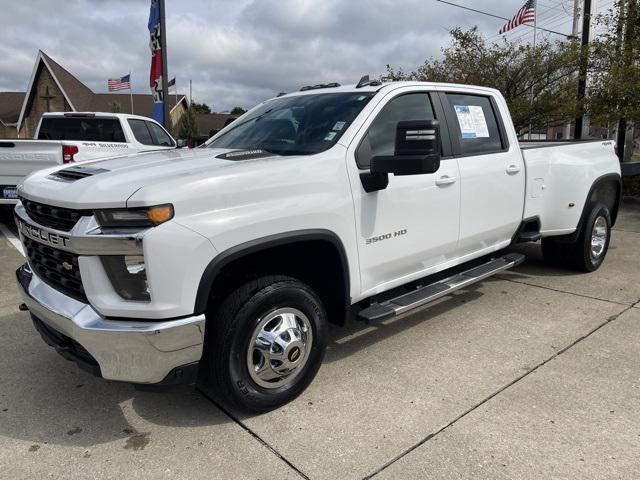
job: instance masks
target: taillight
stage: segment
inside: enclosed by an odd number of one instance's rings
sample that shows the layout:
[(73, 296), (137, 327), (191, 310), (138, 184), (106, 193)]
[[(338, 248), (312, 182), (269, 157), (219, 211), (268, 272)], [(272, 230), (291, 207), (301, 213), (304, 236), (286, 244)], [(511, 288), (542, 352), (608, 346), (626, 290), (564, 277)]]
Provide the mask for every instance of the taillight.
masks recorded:
[(65, 164), (70, 163), (74, 161), (74, 155), (78, 153), (79, 149), (76, 145), (63, 145), (62, 147), (63, 163)]

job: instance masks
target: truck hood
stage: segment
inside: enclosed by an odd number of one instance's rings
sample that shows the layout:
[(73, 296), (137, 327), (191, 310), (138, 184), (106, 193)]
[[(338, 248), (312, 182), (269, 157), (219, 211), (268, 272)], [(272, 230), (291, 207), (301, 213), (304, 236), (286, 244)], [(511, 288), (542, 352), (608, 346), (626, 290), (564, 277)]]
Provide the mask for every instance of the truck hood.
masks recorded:
[[(120, 208), (127, 206), (127, 201), (135, 192), (146, 187), (162, 188), (163, 184), (184, 185), (199, 178), (208, 178), (219, 175), (224, 176), (243, 168), (245, 164), (266, 160), (264, 154), (260, 159), (234, 160), (215, 158), (219, 155), (233, 151), (226, 149), (197, 148), (150, 152), (85, 162), (75, 165), (70, 164), (38, 171), (29, 176), (19, 188), (19, 194), (34, 201), (73, 209)], [(89, 174), (79, 179), (59, 178), (59, 172), (74, 167)], [(169, 190), (167, 198), (171, 196)]]

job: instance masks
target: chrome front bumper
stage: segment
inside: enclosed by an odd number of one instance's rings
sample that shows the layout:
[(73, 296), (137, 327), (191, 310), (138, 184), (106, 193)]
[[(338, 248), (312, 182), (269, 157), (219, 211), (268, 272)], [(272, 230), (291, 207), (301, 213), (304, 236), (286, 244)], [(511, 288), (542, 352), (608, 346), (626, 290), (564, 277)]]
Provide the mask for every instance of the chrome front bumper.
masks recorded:
[(45, 283), (24, 264), (16, 273), (23, 300), (32, 314), (51, 329), (75, 341), (94, 358), (100, 369), (100, 374), (104, 379), (145, 384), (156, 384), (166, 382), (167, 377), (181, 367), (196, 364), (201, 359), (204, 339), (205, 317), (201, 315), (165, 321), (108, 320), (101, 316), (89, 305), (68, 297)]

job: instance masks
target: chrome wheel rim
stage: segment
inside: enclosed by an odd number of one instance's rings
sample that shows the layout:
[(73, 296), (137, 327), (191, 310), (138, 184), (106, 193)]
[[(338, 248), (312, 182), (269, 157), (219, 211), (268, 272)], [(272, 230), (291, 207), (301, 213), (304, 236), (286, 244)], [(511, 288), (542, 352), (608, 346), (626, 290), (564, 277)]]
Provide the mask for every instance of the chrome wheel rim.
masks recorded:
[(247, 353), (247, 367), (252, 380), (261, 387), (271, 389), (283, 386), (291, 382), (303, 369), (307, 362), (311, 350), (313, 339), (313, 334), (310, 321), (306, 315), (297, 309), (287, 307), (278, 309), (265, 315), (259, 322), (252, 335)]
[(598, 260), (604, 253), (608, 235), (608, 228), (606, 218), (603, 216), (598, 216), (593, 225), (591, 237), (591, 249), (590, 251), (592, 260)]

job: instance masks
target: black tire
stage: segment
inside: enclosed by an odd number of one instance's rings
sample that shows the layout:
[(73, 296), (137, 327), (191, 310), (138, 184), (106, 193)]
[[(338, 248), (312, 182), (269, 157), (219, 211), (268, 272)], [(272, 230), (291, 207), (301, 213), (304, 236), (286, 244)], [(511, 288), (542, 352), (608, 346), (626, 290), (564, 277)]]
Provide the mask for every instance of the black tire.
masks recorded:
[[(592, 205), (584, 223), (575, 242), (568, 243), (552, 237), (543, 239), (542, 248), (545, 261), (555, 266), (559, 266), (585, 272), (591, 272), (597, 270), (603, 262), (609, 247), (611, 235), (611, 217), (607, 205), (597, 203)], [(597, 255), (592, 253), (592, 236), (596, 222), (605, 223), (605, 230), (606, 237), (602, 246)]]
[[(607, 253), (611, 236), (611, 216), (608, 207), (602, 203), (598, 203), (593, 205), (584, 223), (577, 240), (568, 251), (568, 261), (570, 266), (578, 271), (591, 272), (597, 270), (601, 265)], [(596, 258), (591, 253), (592, 232), (596, 221), (599, 217), (603, 217), (606, 223), (606, 237), (602, 251)]]
[(568, 267), (565, 254), (565, 249), (566, 243), (562, 243), (553, 237), (542, 238), (542, 251), (545, 262), (556, 267)]
[[(231, 403), (253, 412), (268, 411), (286, 404), (302, 393), (314, 378), (322, 362), (326, 347), (328, 333), (326, 312), (321, 300), (310, 287), (293, 278), (279, 275), (261, 277), (246, 283), (229, 294), (220, 305), (207, 319), (203, 357), (201, 364), (201, 376), (205, 389), (224, 403)], [(262, 319), (281, 308), (291, 308), (303, 313), (310, 325), (313, 340), (304, 364), (294, 378), (277, 387), (265, 388), (254, 381), (250, 373), (247, 354), (254, 340), (254, 334)]]

